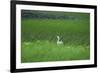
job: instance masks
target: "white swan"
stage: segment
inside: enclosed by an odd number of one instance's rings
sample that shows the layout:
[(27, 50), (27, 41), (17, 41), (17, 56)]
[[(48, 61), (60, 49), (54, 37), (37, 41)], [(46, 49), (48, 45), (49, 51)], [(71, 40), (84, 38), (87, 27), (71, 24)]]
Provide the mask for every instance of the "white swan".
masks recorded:
[(57, 37), (57, 43), (58, 45), (63, 44), (63, 41), (59, 39), (61, 38), (58, 36)]

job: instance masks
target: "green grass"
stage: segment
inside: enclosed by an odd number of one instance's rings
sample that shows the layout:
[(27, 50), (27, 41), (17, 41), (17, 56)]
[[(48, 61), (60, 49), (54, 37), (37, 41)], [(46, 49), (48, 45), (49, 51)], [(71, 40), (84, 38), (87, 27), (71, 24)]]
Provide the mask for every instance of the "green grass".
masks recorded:
[(89, 20), (84, 20), (86, 19), (80, 20), (63, 20), (55, 19), (57, 20), (49, 19), (25, 19), (23, 20), (22, 21), (22, 41), (31, 41), (32, 39), (35, 40), (51, 40), (56, 41), (56, 36), (58, 35), (62, 37), (63, 37), (63, 41), (65, 42), (69, 42), (74, 40), (75, 41), (82, 41), (80, 42), (78, 43), (82, 43), (82, 45), (85, 41), (85, 45), (87, 43), (88, 45), (89, 41), (89, 34), (90, 36), (89, 27)]
[[(39, 19), (35, 18), (33, 19), (23, 18), (22, 16), (21, 25), (21, 61), (22, 63), (31, 62), (39, 62), (54, 61), (77, 60), (85, 60), (90, 58), (90, 26), (90, 20), (89, 16), (91, 16), (87, 13), (76, 13), (78, 14), (70, 13), (64, 13), (65, 16), (66, 15), (72, 15), (76, 17), (77, 17), (81, 18), (76, 20), (66, 19)], [(56, 37), (58, 34), (61, 38), (62, 36), (62, 41), (65, 43), (62, 45), (57, 45), (56, 43), (57, 39)], [(61, 16), (63, 13), (60, 13)]]
[(36, 62), (51, 61), (57, 61), (72, 60), (82, 60), (89, 59), (90, 55), (90, 53), (89, 46), (77, 45), (72, 44), (68, 45), (70, 44), (66, 45), (68, 44), (62, 45), (57, 45), (56, 42), (51, 42), (44, 40), (46, 41), (42, 41), (28, 42), (23, 42), (22, 44), (22, 48), (21, 52), (22, 50), (21, 55), (22, 55), (21, 58), (21, 62)]

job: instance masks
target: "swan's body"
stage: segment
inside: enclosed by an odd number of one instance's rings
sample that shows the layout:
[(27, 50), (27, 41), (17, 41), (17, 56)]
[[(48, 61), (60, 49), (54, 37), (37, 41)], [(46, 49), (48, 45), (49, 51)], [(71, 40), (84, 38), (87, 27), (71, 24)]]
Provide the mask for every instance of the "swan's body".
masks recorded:
[(57, 43), (58, 45), (63, 44), (63, 41), (59, 39), (61, 38), (58, 36), (57, 37)]

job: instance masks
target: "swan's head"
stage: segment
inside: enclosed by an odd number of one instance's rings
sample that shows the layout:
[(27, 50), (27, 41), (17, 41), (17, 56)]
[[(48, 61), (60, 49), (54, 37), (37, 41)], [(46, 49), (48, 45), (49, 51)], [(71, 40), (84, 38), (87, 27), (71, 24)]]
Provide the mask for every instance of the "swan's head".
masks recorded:
[(58, 39), (61, 37), (57, 36), (57, 40)]

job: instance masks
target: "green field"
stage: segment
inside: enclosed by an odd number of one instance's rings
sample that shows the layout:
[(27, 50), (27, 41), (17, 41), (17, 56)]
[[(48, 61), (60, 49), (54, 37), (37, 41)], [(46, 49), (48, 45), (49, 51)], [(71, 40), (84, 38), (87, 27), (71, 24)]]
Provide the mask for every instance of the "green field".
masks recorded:
[[(49, 14), (49, 15), (52, 14), (60, 15), (71, 16), (75, 17), (77, 19), (62, 19), (48, 18), (50, 19), (44, 18), (26, 18), (22, 17), (21, 24), (21, 61), (22, 63), (33, 62), (39, 62), (54, 61), (77, 60), (85, 60), (90, 58), (90, 25), (90, 20), (89, 16), (91, 16), (87, 13), (65, 13), (61, 12), (57, 14), (57, 11), (56, 13), (50, 12), (52, 13), (48, 12), (45, 11), (44, 13)], [(63, 44), (59, 45), (57, 45), (57, 37), (55, 37), (59, 35), (61, 37), (62, 37)], [(40, 14), (44, 14), (42, 13), (44, 12), (40, 12)]]

